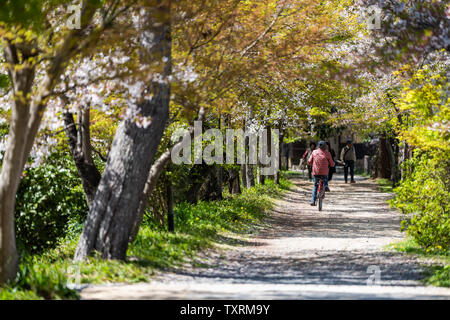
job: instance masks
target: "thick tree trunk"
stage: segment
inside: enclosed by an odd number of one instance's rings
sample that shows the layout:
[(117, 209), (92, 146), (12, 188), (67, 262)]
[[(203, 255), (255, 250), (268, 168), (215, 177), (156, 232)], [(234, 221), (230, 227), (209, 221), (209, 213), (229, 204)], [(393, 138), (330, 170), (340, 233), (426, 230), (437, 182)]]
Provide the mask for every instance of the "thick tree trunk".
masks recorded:
[(0, 181), (0, 285), (9, 280), (14, 279), (17, 271), (18, 259), (18, 255), (16, 247), (14, 220), (15, 197), (22, 173), (23, 166), (17, 164), (17, 159), (22, 162), (27, 135), (26, 127), (27, 121), (27, 109), (21, 107), (13, 109), (11, 127), (9, 132), (8, 143), (1, 170)]
[(88, 205), (90, 208), (94, 199), (96, 191), (101, 179), (101, 175), (92, 158), (92, 148), (90, 138), (90, 123), (89, 108), (81, 110), (78, 114), (78, 127), (77, 127), (72, 113), (68, 112), (64, 113), (63, 117), (65, 125), (65, 131), (69, 141), (69, 147), (80, 177), (81, 178), (83, 187)]
[(0, 176), (0, 285), (15, 278), (17, 272), (18, 262), (18, 255), (16, 245), (14, 219), (15, 198), (22, 173), (29, 151), (27, 153), (27, 143), (29, 139), (34, 140), (27, 127), (30, 119), (29, 107), (29, 102), (23, 99), (31, 90), (35, 73), (34, 70), (26, 67), (15, 69), (14, 65), (20, 65), (17, 49), (12, 45), (4, 47), (5, 58), (12, 66), (9, 72), (15, 97), (11, 116), (10, 127), (6, 151), (3, 159)]
[(170, 1), (158, 1), (157, 5), (148, 13), (144, 22), (147, 30), (141, 36), (141, 42), (144, 49), (149, 51), (143, 53), (142, 57), (149, 64), (156, 60), (159, 65), (164, 64), (162, 75), (164, 81), (153, 82), (151, 89), (154, 93), (154, 97), (138, 105), (138, 112), (145, 117), (151, 117), (151, 123), (147, 128), (138, 127), (132, 119), (124, 119), (117, 130), (103, 175), (76, 250), (75, 260), (85, 259), (94, 249), (100, 252), (104, 259), (125, 259), (132, 228), (136, 218), (140, 202), (150, 168), (158, 147), (168, 119), (170, 94), (170, 83), (168, 79), (171, 73)]
[(394, 147), (392, 146), (391, 139), (387, 139), (386, 141), (387, 145), (387, 148), (391, 164), (391, 177), (392, 185), (393, 187), (397, 186), (398, 180), (399, 182), (399, 177), (400, 173), (399, 172), (399, 148), (398, 143), (396, 139), (392, 139), (393, 141)]
[(389, 152), (387, 146), (386, 137), (387, 136), (383, 135), (379, 137), (378, 164), (377, 176), (381, 178), (390, 179), (391, 177), (391, 160), (389, 156)]

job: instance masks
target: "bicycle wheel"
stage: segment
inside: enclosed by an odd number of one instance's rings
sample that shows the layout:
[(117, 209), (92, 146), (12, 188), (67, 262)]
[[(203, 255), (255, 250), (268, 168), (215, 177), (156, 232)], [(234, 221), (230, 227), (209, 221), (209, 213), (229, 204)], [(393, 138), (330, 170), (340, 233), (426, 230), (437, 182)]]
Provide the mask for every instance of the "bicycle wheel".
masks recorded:
[(322, 208), (323, 198), (320, 194), (319, 196), (319, 201), (318, 210), (321, 211), (322, 211)]

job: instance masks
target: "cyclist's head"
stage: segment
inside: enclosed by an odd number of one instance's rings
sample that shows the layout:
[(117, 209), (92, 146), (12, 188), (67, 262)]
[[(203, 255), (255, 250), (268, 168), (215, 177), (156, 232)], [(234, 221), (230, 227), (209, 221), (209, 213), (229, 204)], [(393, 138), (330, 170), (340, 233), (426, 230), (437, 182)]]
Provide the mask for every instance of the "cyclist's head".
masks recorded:
[(319, 148), (323, 150), (327, 149), (326, 148), (326, 142), (324, 141), (320, 141), (318, 145)]
[(348, 145), (351, 145), (352, 144), (352, 140), (348, 138), (346, 141), (347, 146)]

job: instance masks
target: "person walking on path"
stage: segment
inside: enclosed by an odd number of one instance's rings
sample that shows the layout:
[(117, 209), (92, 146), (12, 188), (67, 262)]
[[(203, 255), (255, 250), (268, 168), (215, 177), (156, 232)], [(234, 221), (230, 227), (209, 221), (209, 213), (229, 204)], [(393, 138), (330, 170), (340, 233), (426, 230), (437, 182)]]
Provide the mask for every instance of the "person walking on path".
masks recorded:
[(344, 175), (345, 183), (349, 182), (348, 181), (348, 173), (350, 167), (350, 169), (351, 183), (355, 183), (354, 176), (354, 166), (356, 159), (356, 155), (354, 147), (351, 140), (347, 138), (346, 145), (342, 150), (340, 155), (340, 159), (344, 164)]
[(324, 141), (320, 141), (318, 145), (319, 147), (318, 149), (313, 151), (309, 160), (308, 164), (312, 166), (312, 173), (314, 177), (314, 184), (311, 201), (311, 206), (315, 206), (316, 194), (317, 190), (320, 179), (323, 178), (324, 180), (324, 186), (327, 191), (327, 183), (328, 177), (329, 167), (334, 167), (335, 165), (330, 153), (326, 149), (326, 144)]
[(307, 164), (308, 172), (308, 177), (309, 181), (312, 181), (312, 166), (308, 164), (312, 153), (316, 148), (316, 143), (311, 141), (310, 146), (304, 153), (302, 157), (303, 161)]

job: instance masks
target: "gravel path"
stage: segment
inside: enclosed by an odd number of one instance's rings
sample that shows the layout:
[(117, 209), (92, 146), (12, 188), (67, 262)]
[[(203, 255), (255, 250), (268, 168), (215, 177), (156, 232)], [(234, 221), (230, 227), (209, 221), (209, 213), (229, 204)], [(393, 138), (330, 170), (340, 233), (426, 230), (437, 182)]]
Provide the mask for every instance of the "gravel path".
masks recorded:
[(423, 276), (423, 262), (409, 255), (383, 250), (384, 245), (403, 239), (403, 235), (399, 231), (400, 217), (397, 212), (390, 210), (386, 202), (390, 195), (379, 191), (375, 183), (359, 177), (356, 184), (344, 184), (342, 178), (338, 176), (330, 183), (331, 193), (327, 193), (322, 212), (308, 204), (312, 186), (306, 179), (294, 179), (295, 186), (277, 204), (276, 208), (267, 220), (268, 226), (259, 232), (257, 236), (241, 241), (241, 245), (225, 251), (219, 250), (209, 252), (202, 258), (207, 267), (195, 268), (188, 267), (162, 273), (149, 283), (130, 285), (122, 284), (89, 286), (82, 291), (82, 299), (393, 299), (450, 299), (450, 289), (421, 286), (419, 281)]

